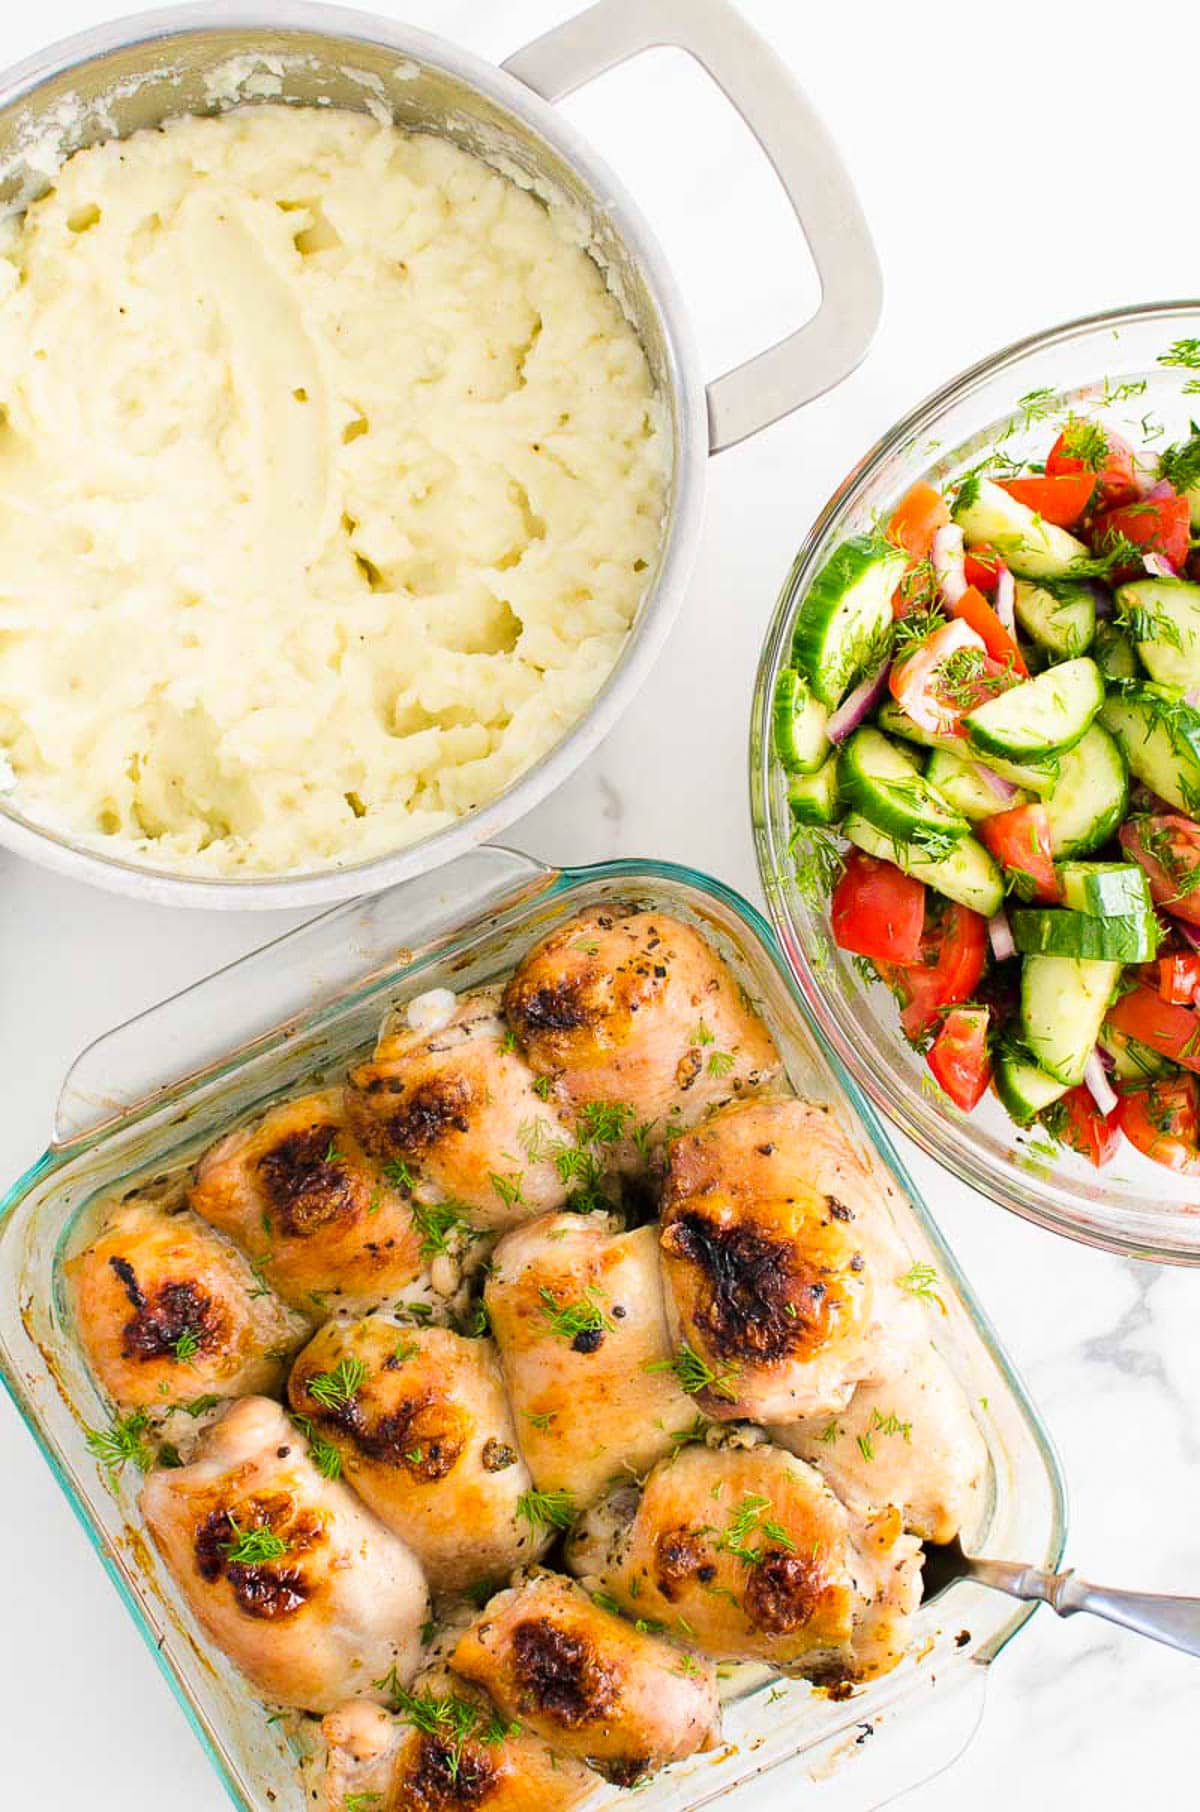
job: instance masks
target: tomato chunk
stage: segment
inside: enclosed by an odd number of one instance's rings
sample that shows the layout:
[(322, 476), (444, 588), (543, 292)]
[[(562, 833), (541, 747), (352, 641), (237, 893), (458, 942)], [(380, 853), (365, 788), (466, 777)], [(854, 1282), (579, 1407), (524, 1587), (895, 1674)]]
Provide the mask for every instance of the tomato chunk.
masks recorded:
[(1080, 1085), (1066, 1092), (1042, 1117), (1056, 1139), (1082, 1155), (1098, 1169), (1112, 1160), (1120, 1144), (1119, 1108), (1106, 1118), (1100, 1111), (1086, 1086)]
[(1000, 481), (1001, 488), (1018, 501), (1023, 503), (1046, 522), (1068, 529), (1079, 523), (1087, 510), (1095, 488), (1095, 477), (1089, 472), (1056, 476), (1019, 478)]
[[(1190, 509), (1186, 498), (1171, 494), (1154, 498), (1147, 498), (1104, 511), (1094, 519), (1093, 544), (1099, 552), (1106, 552), (1124, 539), (1142, 552), (1161, 554), (1174, 568), (1182, 568), (1188, 556), (1190, 536)], [(1112, 574), (1113, 582), (1119, 582), (1138, 574), (1140, 567), (1131, 561), (1121, 564)]]
[(834, 939), (840, 948), (878, 961), (903, 964), (919, 959), (925, 912), (925, 885), (888, 862), (853, 849), (832, 894), (831, 911)]
[(1165, 1056), (1188, 1070), (1200, 1071), (1200, 1017), (1195, 1009), (1164, 1001), (1157, 989), (1140, 982), (1133, 989), (1123, 995), (1109, 1008), (1106, 1022), (1121, 1032)]
[(1136, 861), (1146, 873), (1154, 902), (1176, 917), (1193, 924), (1200, 924), (1200, 826), (1181, 814), (1159, 813), (1127, 819), (1118, 834), (1124, 852)]
[(1194, 1076), (1182, 1075), (1141, 1083), (1121, 1084), (1118, 1091), (1120, 1098), (1116, 1113), (1122, 1131), (1136, 1148), (1155, 1161), (1173, 1170), (1188, 1174), (1200, 1174), (1200, 1147), (1198, 1141), (1197, 1085)]
[(1200, 992), (1200, 953), (1186, 952), (1158, 958), (1159, 974), (1159, 993), (1162, 1000), (1179, 1005), (1196, 1005)]
[(988, 657), (1002, 668), (1009, 667), (1016, 678), (1028, 678), (1028, 669), (1017, 642), (1001, 622), (995, 611), (980, 591), (969, 584), (952, 608), (953, 616), (969, 625), (982, 640)]
[(992, 815), (979, 824), (978, 833), (989, 851), (1013, 879), (1015, 892), (1045, 904), (1055, 904), (1061, 899), (1061, 888), (1053, 860), (1050, 818), (1045, 804), (1034, 802)]
[(989, 1086), (992, 1069), (988, 1047), (989, 1013), (987, 1007), (955, 1007), (947, 1014), (929, 1051), (927, 1061), (935, 1077), (950, 1099), (963, 1110), (969, 1112), (975, 1107)]
[(950, 522), (950, 509), (944, 498), (934, 487), (923, 481), (917, 481), (906, 494), (891, 517), (886, 533), (889, 540), (909, 554), (914, 561), (929, 558), (935, 533)]
[(1139, 494), (1134, 448), (1119, 435), (1099, 423), (1083, 417), (1072, 417), (1056, 441), (1046, 461), (1046, 476), (1051, 477), (1086, 472), (1093, 476), (1095, 487), (1094, 507), (1108, 509), (1135, 500)]
[(980, 914), (931, 892), (927, 894), (924, 926), (918, 960), (906, 966), (883, 965), (879, 972), (896, 994), (902, 1005), (901, 1022), (907, 1038), (918, 1043), (934, 1026), (945, 1009), (973, 999), (983, 974), (987, 955), (986, 921)]
[(966, 651), (974, 651), (981, 664), (987, 653), (982, 638), (964, 622), (956, 620), (943, 624), (894, 661), (889, 680), (889, 687), (898, 704), (919, 726), (933, 733), (953, 733), (964, 708), (947, 697), (944, 688), (947, 678), (941, 671), (946, 664)]
[(964, 574), (968, 584), (983, 592), (990, 592), (994, 590), (1002, 567), (1004, 563), (994, 549), (987, 544), (965, 552)]

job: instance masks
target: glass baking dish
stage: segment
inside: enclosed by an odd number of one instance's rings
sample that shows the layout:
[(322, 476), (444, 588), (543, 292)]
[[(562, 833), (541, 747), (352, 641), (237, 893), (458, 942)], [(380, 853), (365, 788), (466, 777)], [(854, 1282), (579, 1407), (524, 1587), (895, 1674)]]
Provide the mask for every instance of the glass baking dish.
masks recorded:
[[(332, 911), (116, 1030), (86, 1050), (68, 1074), (58, 1106), (53, 1144), (0, 1203), (0, 1374), (240, 1812), (304, 1812), (307, 1802), (289, 1737), (188, 1617), (143, 1530), (131, 1468), (112, 1485), (86, 1446), (86, 1430), (109, 1419), (73, 1337), (62, 1281), (62, 1259), (82, 1237), (91, 1205), (139, 1180), (184, 1166), (225, 1126), (269, 1100), (341, 1070), (371, 1043), (389, 1002), (434, 986), (473, 987), (506, 973), (529, 942), (565, 916), (603, 899), (633, 902), (691, 919), (716, 943), (773, 1028), (796, 1091), (834, 1104), (867, 1161), (888, 1168), (910, 1212), (903, 1231), (915, 1258), (936, 1266), (947, 1313), (937, 1319), (937, 1339), (967, 1388), (992, 1460), (984, 1526), (969, 1533), (972, 1549), (1053, 1569), (1061, 1558), (1065, 1527), (1063, 1482), (1048, 1437), (958, 1267), (900, 1164), (870, 1104), (819, 1045), (770, 931), (755, 909), (719, 883), (685, 868), (633, 860), (559, 872), (504, 850), (483, 847), (435, 874)], [(644, 1812), (689, 1812), (786, 1763), (822, 1781), (823, 1804), (835, 1812), (864, 1812), (945, 1767), (966, 1745), (981, 1715), (988, 1667), (1033, 1611), (962, 1580), (920, 1610), (913, 1652), (897, 1671), (839, 1702), (792, 1681), (730, 1682), (723, 1748), (671, 1770), (638, 1794)], [(603, 1788), (599, 1804), (620, 1797)]]

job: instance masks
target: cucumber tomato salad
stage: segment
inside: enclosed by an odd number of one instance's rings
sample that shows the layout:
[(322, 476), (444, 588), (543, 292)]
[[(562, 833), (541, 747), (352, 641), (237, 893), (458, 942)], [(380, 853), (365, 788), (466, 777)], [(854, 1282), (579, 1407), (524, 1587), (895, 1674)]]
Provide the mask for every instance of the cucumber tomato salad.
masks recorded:
[(1016, 471), (998, 454), (943, 491), (916, 483), (878, 532), (845, 540), (812, 581), (795, 620), (792, 649), (773, 696), (774, 749), (786, 772), (798, 877), (828, 889), (833, 939), (897, 997), (901, 1033), (923, 1053), (941, 1091), (968, 1113), (991, 1087), (1019, 1126), (1040, 1128), (1099, 1167), (1111, 1161), (1123, 1137), (1156, 1162), (1200, 1175), (1200, 544), (1200, 434), (1153, 457), (1093, 418), (1070, 415), (1042, 464)]

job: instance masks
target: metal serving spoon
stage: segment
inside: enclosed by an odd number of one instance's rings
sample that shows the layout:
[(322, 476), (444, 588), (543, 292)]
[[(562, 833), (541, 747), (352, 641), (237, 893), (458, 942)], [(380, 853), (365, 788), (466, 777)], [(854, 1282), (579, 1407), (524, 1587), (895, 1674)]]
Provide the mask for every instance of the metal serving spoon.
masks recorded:
[(1194, 1656), (1200, 1656), (1200, 1598), (1124, 1591), (1097, 1586), (1079, 1578), (1070, 1570), (1059, 1573), (1044, 1572), (1018, 1563), (966, 1556), (957, 1539), (946, 1545), (925, 1544), (924, 1600), (931, 1600), (957, 1579), (968, 1578), (1021, 1600), (1046, 1602), (1062, 1618), (1085, 1611)]

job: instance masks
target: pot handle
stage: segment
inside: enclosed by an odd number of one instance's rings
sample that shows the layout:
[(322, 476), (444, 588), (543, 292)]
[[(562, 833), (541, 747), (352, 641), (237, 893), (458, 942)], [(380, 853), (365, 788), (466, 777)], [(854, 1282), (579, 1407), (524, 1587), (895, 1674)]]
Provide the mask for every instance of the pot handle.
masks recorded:
[(736, 444), (834, 386), (861, 362), (873, 337), (882, 305), (882, 277), (866, 221), (833, 141), (783, 61), (726, 0), (599, 0), (592, 6), (514, 54), (502, 66), (548, 101), (556, 101), (610, 68), (647, 49), (666, 45), (685, 50), (703, 66), (746, 122), (775, 169), (806, 237), (822, 287), (818, 311), (803, 327), (710, 383), (707, 392), (711, 453)]
[(534, 859), (498, 846), (482, 846), (450, 864), (385, 891), (338, 906), (257, 949), (101, 1036), (81, 1053), (67, 1073), (56, 1106), (53, 1143), (64, 1145), (138, 1109), (171, 1097), (277, 1037), (296, 1039), (323, 1010), (350, 992), (394, 982), (402, 972), (481, 918), (491, 919), (549, 885), (557, 873)]

